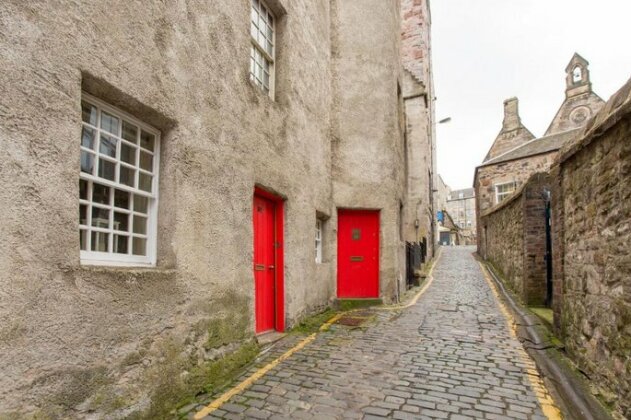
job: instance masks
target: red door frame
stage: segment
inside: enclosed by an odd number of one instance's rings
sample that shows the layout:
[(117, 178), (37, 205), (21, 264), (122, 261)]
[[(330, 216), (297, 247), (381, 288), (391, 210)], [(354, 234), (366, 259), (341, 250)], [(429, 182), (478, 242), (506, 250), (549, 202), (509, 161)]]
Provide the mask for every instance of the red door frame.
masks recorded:
[(275, 203), (275, 213), (274, 217), (275, 229), (275, 318), (275, 330), (281, 332), (285, 330), (284, 305), (284, 199), (281, 197), (268, 191), (256, 186), (253, 194), (272, 201)]
[(338, 250), (337, 254), (338, 258), (337, 265), (337, 280), (336, 285), (337, 289), (336, 294), (340, 298), (340, 263), (343, 263), (340, 259), (341, 252), (340, 251), (340, 246), (343, 246), (340, 241), (340, 234), (341, 232), (339, 227), (340, 219), (340, 214), (346, 213), (347, 214), (370, 215), (375, 215), (377, 219), (377, 230), (375, 255), (376, 261), (376, 294), (373, 296), (364, 296), (368, 298), (379, 298), (381, 291), (380, 264), (381, 244), (381, 240), (380, 236), (381, 232), (381, 211), (378, 209), (365, 209), (343, 208), (337, 208), (338, 220), (338, 233), (337, 244)]

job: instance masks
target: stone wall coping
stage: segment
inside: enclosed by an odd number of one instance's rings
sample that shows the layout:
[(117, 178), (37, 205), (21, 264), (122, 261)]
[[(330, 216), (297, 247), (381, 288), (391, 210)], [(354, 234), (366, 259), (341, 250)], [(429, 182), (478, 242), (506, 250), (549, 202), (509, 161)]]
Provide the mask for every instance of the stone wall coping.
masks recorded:
[(590, 144), (596, 139), (602, 136), (613, 126), (631, 113), (631, 77), (617, 92), (613, 94), (600, 111), (588, 121), (581, 136), (578, 141), (568, 144), (561, 149), (555, 161), (561, 165)]

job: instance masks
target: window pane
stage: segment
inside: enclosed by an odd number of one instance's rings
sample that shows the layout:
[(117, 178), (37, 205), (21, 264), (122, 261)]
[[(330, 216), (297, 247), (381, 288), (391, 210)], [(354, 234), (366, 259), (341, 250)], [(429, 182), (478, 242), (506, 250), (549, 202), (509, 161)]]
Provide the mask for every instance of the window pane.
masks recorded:
[(97, 122), (97, 112), (96, 107), (84, 101), (83, 100), (81, 104), (82, 110), (82, 119), (83, 121), (92, 125), (96, 126)]
[(88, 236), (88, 231), (86, 230), (80, 230), (80, 250), (87, 250), (88, 244), (87, 246)]
[(83, 127), (82, 130), (82, 134), (81, 145), (84, 147), (94, 150), (94, 148), (95, 130), (88, 127)]
[(136, 165), (136, 148), (128, 145), (124, 143), (121, 143), (121, 152), (120, 157), (122, 161), (128, 163), (132, 165)]
[(107, 252), (108, 250), (109, 233), (98, 232), (92, 232), (92, 251)]
[(137, 138), (138, 128), (135, 126), (123, 120), (122, 127), (122, 137), (126, 140), (127, 140), (135, 144), (137, 144)]
[(129, 238), (128, 236), (120, 235), (114, 235), (114, 241), (113, 245), (114, 247), (113, 251), (116, 253), (123, 254), (128, 254), (128, 246)]
[(90, 153), (83, 151), (81, 151), (81, 171), (89, 174), (93, 174), (94, 168), (94, 155)]
[(152, 172), (153, 168), (153, 155), (151, 155), (141, 150), (140, 155), (140, 168), (144, 169), (148, 171)]
[(116, 230), (123, 231), (129, 231), (129, 215), (124, 213), (114, 212), (114, 224), (113, 228)]
[(143, 196), (138, 195), (134, 195), (134, 211), (136, 212), (147, 213), (148, 207), (148, 198)]
[(93, 202), (103, 204), (110, 205), (110, 188), (94, 182), (93, 187)]
[(99, 177), (113, 181), (115, 180), (115, 165), (114, 163), (101, 158), (99, 161), (98, 175)]
[(143, 173), (139, 173), (139, 182), (138, 188), (147, 192), (151, 192), (152, 190), (152, 176)]
[(117, 141), (115, 138), (102, 134), (101, 133), (100, 144), (100, 153), (111, 157), (116, 157), (116, 147)]
[(80, 179), (80, 199), (84, 199), (87, 200), (88, 198), (88, 183), (86, 180)]
[(133, 187), (135, 186), (135, 170), (124, 166), (120, 164), (120, 173), (119, 182), (122, 184), (127, 185)]
[(141, 234), (145, 234), (147, 233), (146, 226), (147, 218), (142, 216), (134, 215), (133, 224), (133, 232), (136, 233)]
[(140, 145), (142, 147), (150, 151), (154, 151), (154, 144), (155, 136), (142, 130), (141, 132)]
[(114, 200), (114, 204), (115, 206), (120, 208), (129, 209), (130, 207), (130, 193), (120, 190), (116, 189), (115, 192)]
[(105, 112), (101, 112), (101, 128), (111, 133), (116, 135), (120, 135), (119, 130), (119, 119)]
[(87, 223), (87, 205), (80, 205), (79, 220), (80, 218), (80, 225), (86, 225)]
[(103, 228), (109, 228), (109, 214), (110, 210), (94, 207), (92, 209), (92, 226)]
[(144, 238), (140, 238), (134, 237), (133, 240), (133, 255), (146, 255), (146, 241)]

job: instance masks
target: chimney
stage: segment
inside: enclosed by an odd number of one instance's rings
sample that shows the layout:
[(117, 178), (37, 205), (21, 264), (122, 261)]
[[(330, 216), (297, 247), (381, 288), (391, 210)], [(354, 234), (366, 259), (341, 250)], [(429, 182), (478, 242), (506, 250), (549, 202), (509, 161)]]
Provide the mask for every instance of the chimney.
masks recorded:
[(519, 116), (518, 107), (518, 98), (512, 97), (504, 101), (504, 110), (503, 131), (511, 131), (516, 129), (521, 126), (521, 121)]

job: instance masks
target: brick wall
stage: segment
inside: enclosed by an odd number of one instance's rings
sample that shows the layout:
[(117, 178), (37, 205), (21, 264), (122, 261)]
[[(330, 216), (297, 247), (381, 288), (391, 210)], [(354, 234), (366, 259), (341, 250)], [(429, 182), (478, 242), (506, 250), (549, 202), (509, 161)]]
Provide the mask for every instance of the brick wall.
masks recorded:
[(560, 194), (558, 206), (561, 216), (558, 222), (562, 227), (562, 237), (556, 239), (563, 243), (562, 271), (555, 274), (563, 276), (563, 299), (556, 311), (560, 313), (560, 327), (564, 337), (568, 353), (588, 376), (604, 401), (619, 410), (627, 418), (631, 418), (631, 299), (631, 94), (630, 83), (609, 101), (605, 109), (591, 123), (592, 127), (577, 145), (563, 154), (560, 160)]
[(518, 189), (513, 196), (506, 199), (500, 204), (488, 210), (481, 215), (481, 225), (482, 237), (480, 243), (481, 255), (495, 266), (499, 270), (511, 289), (515, 292), (521, 301), (529, 305), (544, 305), (546, 295), (546, 265), (545, 254), (546, 248), (544, 191), (549, 189), (550, 180), (547, 174), (539, 173), (530, 177), (523, 186)]

